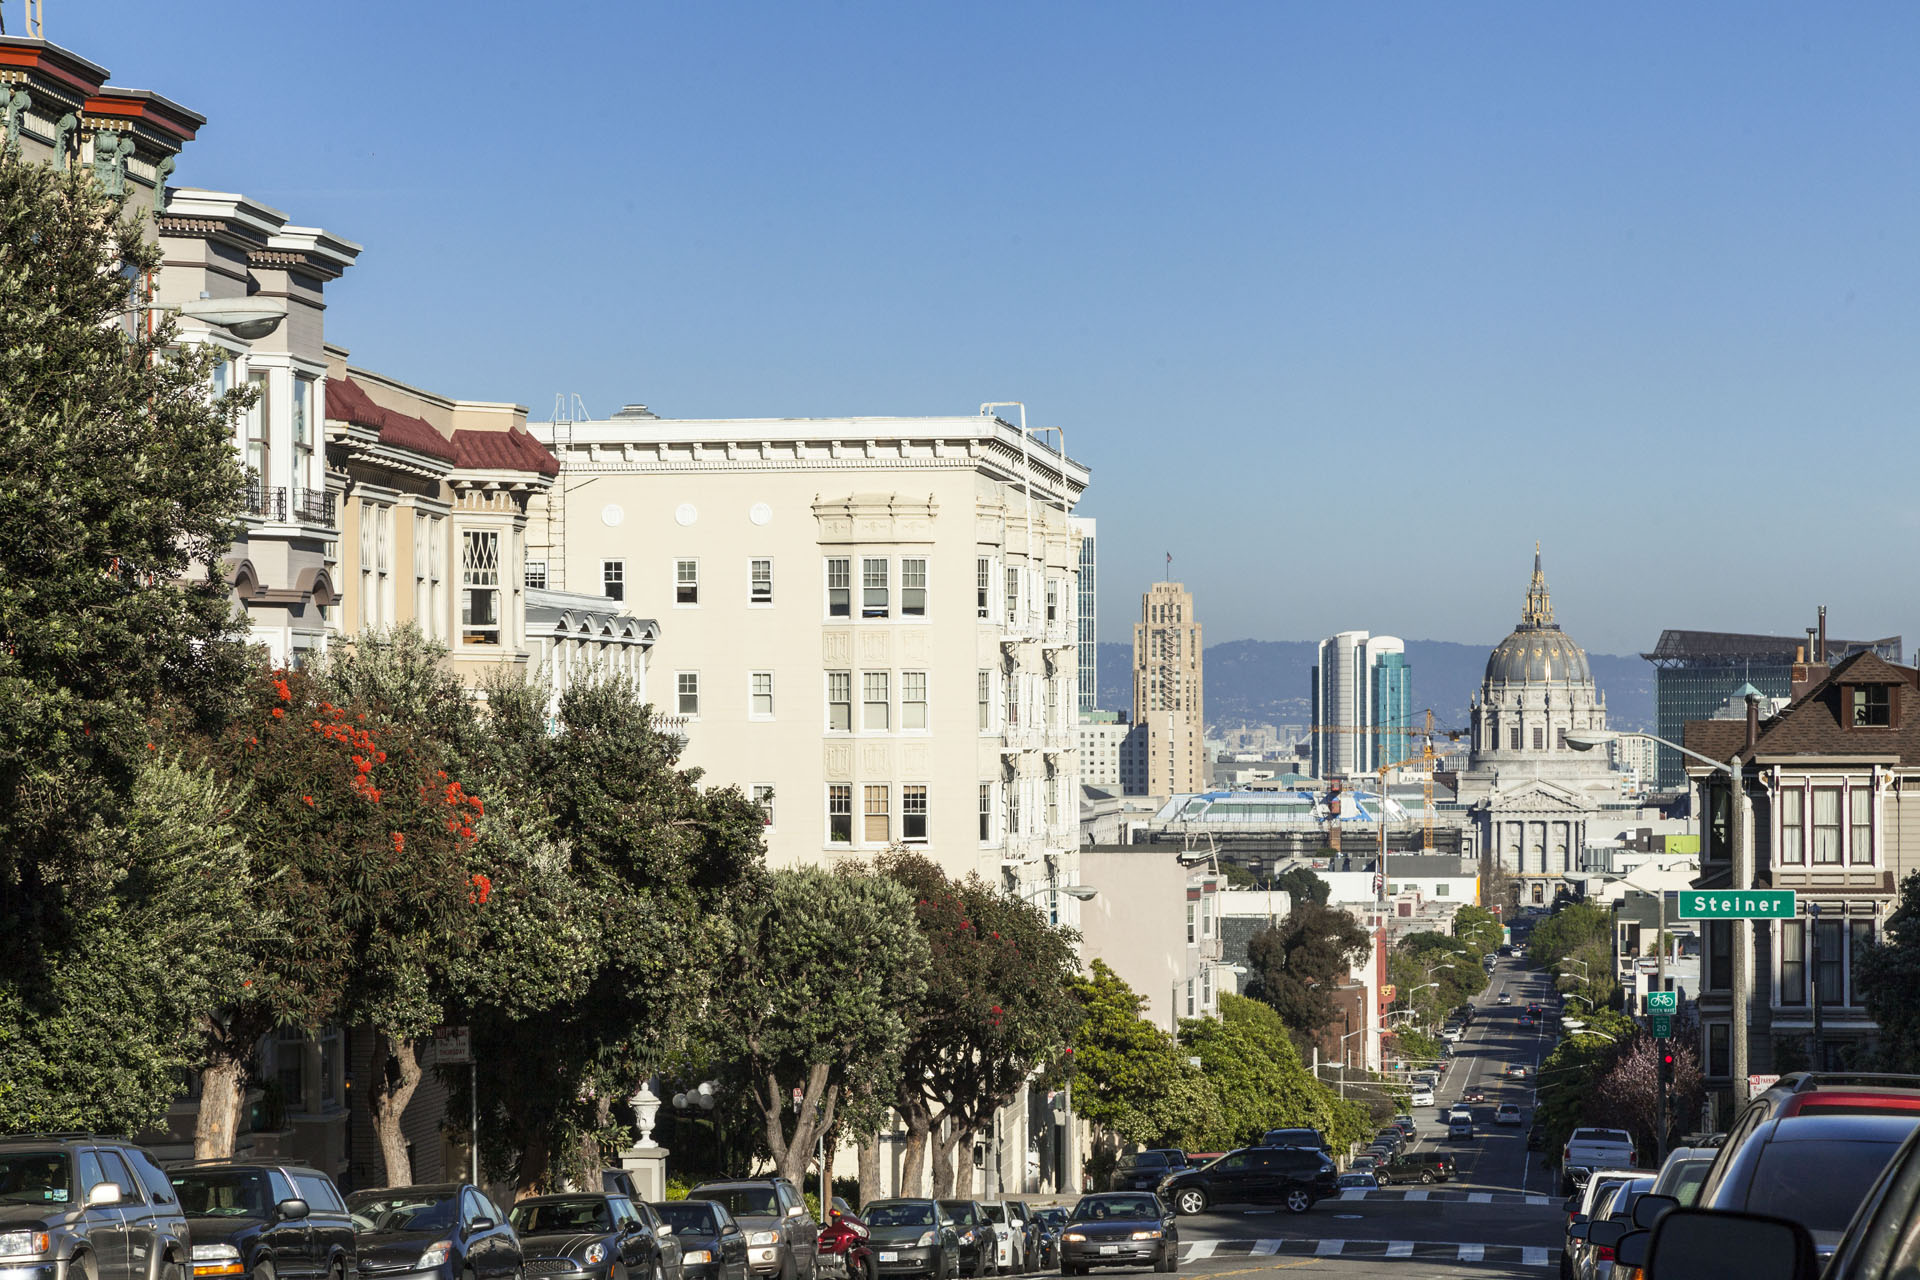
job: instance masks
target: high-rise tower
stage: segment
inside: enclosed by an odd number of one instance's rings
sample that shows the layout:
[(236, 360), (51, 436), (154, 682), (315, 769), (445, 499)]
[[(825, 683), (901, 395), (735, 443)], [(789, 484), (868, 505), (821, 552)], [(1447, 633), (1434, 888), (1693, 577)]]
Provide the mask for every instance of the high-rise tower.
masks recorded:
[(1194, 615), (1193, 598), (1178, 582), (1155, 582), (1143, 596), (1141, 619), (1134, 627), (1133, 708), (1136, 723), (1145, 726), (1148, 744), (1147, 792), (1153, 795), (1170, 795), (1203, 790), (1206, 779), (1205, 765), (1201, 626)]

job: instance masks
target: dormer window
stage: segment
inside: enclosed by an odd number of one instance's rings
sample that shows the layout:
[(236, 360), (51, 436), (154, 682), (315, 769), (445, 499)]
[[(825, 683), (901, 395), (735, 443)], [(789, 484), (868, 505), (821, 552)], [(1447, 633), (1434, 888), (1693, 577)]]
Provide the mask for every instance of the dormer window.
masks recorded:
[(1892, 727), (1892, 688), (1886, 685), (1853, 686), (1849, 691), (1850, 721), (1852, 727)]

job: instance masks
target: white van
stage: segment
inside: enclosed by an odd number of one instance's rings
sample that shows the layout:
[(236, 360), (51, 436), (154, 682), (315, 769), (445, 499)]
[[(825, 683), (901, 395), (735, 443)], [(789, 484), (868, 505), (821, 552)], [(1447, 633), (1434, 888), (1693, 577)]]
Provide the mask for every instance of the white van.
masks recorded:
[(1435, 1097), (1431, 1087), (1422, 1085), (1415, 1085), (1411, 1092), (1411, 1105), (1418, 1107), (1430, 1107), (1435, 1105)]

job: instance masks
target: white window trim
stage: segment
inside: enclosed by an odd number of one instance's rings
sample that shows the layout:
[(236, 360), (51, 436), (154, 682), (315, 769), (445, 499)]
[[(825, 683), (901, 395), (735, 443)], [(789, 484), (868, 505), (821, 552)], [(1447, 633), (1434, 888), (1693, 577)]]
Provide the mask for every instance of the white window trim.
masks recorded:
[[(932, 622), (935, 615), (933, 581), (935, 574), (934, 557), (930, 549), (902, 553), (894, 557), (893, 574), (896, 584), (893, 588), (894, 605), (892, 621), (905, 625), (926, 625)], [(920, 560), (925, 567), (924, 608), (920, 615), (905, 614), (906, 571), (904, 565), (907, 560)]]
[[(821, 687), (822, 701), (820, 710), (823, 733), (837, 737), (851, 737), (858, 731), (859, 715), (858, 681), (859, 671), (853, 668), (841, 669), (823, 670)], [(849, 708), (848, 726), (845, 730), (832, 727), (832, 705), (831, 689), (832, 675), (846, 673), (849, 678), (848, 704)]]
[[(823, 827), (822, 832), (823, 850), (846, 851), (859, 848), (861, 789), (860, 784), (849, 782), (838, 783), (830, 782), (824, 784), (821, 792)], [(832, 836), (832, 791), (835, 786), (846, 786), (849, 790), (849, 840), (837, 842)]]
[[(930, 782), (916, 780), (902, 783), (898, 787), (900, 803), (898, 814), (899, 842), (925, 848), (933, 843), (931, 817), (933, 788)], [(923, 816), (927, 825), (927, 834), (920, 837), (909, 837), (906, 833), (907, 818), (906, 797), (907, 788), (916, 786), (924, 789), (927, 807)]]
[[(849, 551), (842, 554), (828, 554), (821, 557), (822, 578), (820, 602), (823, 622), (836, 626), (855, 624), (860, 621), (857, 598), (859, 589), (855, 584), (858, 574), (859, 555)], [(845, 615), (834, 615), (831, 611), (831, 562), (840, 559), (848, 560), (848, 602), (849, 612)]]
[(673, 673), (673, 715), (684, 717), (694, 722), (701, 719), (701, 711), (687, 712), (681, 709), (681, 701), (680, 678), (684, 675), (694, 676), (694, 695), (697, 707), (704, 699), (704, 691), (700, 678), (701, 672), (697, 669), (676, 669)]
[[(748, 587), (747, 606), (751, 609), (773, 609), (778, 598), (778, 573), (776, 557), (768, 555), (749, 555), (748, 560)], [(769, 568), (769, 579), (770, 599), (763, 601), (754, 600), (753, 588), (754, 584), (753, 569), (755, 561), (766, 561)]]
[[(772, 669), (762, 669), (747, 672), (747, 719), (756, 722), (771, 722), (776, 718), (778, 710), (777, 691), (777, 683)], [(772, 710), (768, 712), (759, 712), (754, 709), (754, 681), (756, 676), (767, 676), (769, 684), (769, 696)]]
[[(898, 687), (896, 698), (899, 733), (917, 737), (930, 735), (933, 730), (933, 674), (931, 670), (918, 668), (897, 673)], [(925, 726), (918, 728), (911, 728), (906, 725), (906, 709), (909, 704), (906, 694), (906, 678), (909, 674), (921, 676), (923, 680), (923, 698), (920, 702), (924, 710)]]
[[(674, 556), (670, 565), (670, 598), (673, 609), (696, 609), (701, 607), (701, 597), (705, 589), (701, 567), (701, 558), (697, 556)], [(678, 598), (680, 585), (679, 566), (687, 561), (694, 565), (694, 578), (693, 582), (696, 598), (692, 603), (681, 603)]]
[(759, 803), (754, 793), (761, 788), (766, 788), (772, 796), (772, 801), (767, 810), (767, 820), (762, 828), (765, 833), (771, 834), (776, 832), (779, 807), (779, 793), (772, 782), (755, 782), (748, 784), (747, 794), (750, 800)]
[[(986, 780), (985, 784), (988, 788), (988, 836), (978, 841), (980, 848), (998, 848), (1003, 842), (1003, 816), (999, 792), (1001, 784), (994, 780)], [(977, 780), (975, 799), (977, 807), (979, 781)], [(977, 832), (978, 813), (976, 808), (974, 823)]]

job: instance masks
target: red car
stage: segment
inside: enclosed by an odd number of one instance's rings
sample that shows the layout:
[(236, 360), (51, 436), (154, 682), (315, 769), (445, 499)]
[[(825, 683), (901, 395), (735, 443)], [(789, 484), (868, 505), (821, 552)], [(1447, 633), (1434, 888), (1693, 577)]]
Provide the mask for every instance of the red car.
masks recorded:
[(818, 1233), (817, 1274), (822, 1277), (833, 1277), (839, 1280), (877, 1280), (877, 1267), (866, 1223), (840, 1197), (835, 1197), (829, 1212), (829, 1221)]
[(1466, 1102), (1485, 1102), (1485, 1095), (1483, 1091), (1478, 1089), (1471, 1089), (1464, 1092), (1461, 1099)]

